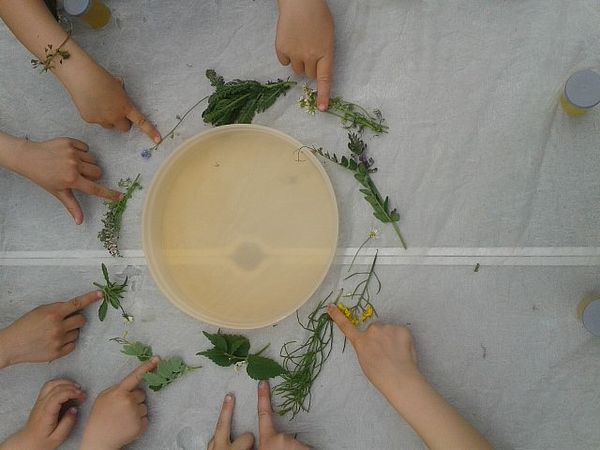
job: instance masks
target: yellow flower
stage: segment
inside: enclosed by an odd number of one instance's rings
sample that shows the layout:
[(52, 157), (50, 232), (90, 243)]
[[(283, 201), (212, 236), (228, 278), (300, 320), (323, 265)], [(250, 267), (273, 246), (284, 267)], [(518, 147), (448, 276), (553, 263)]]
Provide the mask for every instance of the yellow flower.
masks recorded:
[(347, 306), (342, 303), (338, 303), (337, 306), (340, 311), (344, 313), (345, 316), (352, 324), (356, 325), (360, 322), (359, 321), (354, 314)]
[(361, 321), (365, 321), (372, 317), (374, 313), (374, 310), (371, 304), (369, 304), (365, 310), (363, 312), (361, 317)]

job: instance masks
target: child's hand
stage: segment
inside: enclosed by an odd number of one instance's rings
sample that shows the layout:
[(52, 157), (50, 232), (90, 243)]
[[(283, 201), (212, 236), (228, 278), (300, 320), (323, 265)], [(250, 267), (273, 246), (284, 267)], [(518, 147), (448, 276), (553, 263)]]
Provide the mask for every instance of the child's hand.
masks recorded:
[(373, 323), (365, 331), (361, 331), (353, 325), (335, 305), (329, 305), (328, 310), (329, 315), (348, 339), (355, 349), (360, 365), (365, 375), (377, 389), (387, 396), (397, 384), (420, 376), (416, 360), (416, 352), (410, 331), (406, 327)]
[(88, 146), (79, 140), (67, 138), (60, 138), (38, 143), (27, 140), (23, 141), (17, 156), (18, 160), (15, 166), (15, 171), (36, 183), (58, 199), (70, 213), (77, 224), (83, 223), (83, 214), (80, 206), (72, 191), (76, 190), (108, 200), (118, 200), (122, 194), (102, 186), (96, 182), (102, 175), (102, 171), (96, 163), (96, 159), (88, 150)]
[(227, 394), (224, 399), (221, 411), (215, 430), (213, 438), (209, 441), (207, 450), (252, 450), (254, 447), (254, 436), (250, 433), (245, 433), (241, 435), (232, 442), (231, 437), (231, 427), (235, 402), (235, 397), (231, 394)]
[(49, 362), (67, 355), (75, 349), (80, 330), (85, 325), (86, 320), (81, 311), (86, 307), (102, 297), (102, 293), (98, 291), (93, 291), (65, 302), (61, 302), (40, 306), (21, 317), (7, 328), (0, 331), (0, 368), (19, 363), (28, 362)]
[(128, 131), (131, 127), (132, 123), (137, 126), (155, 143), (160, 142), (160, 135), (156, 129), (133, 104), (124, 89), (124, 82), (114, 77), (92, 60), (86, 60), (81, 63), (80, 70), (74, 71), (65, 79), (64, 83), (70, 94), (81, 116), (86, 122), (98, 124), (107, 129), (115, 128), (121, 131)]
[(276, 50), (279, 61), (284, 65), (291, 64), (294, 71), (298, 74), (305, 74), (311, 79), (316, 79), (318, 92), (317, 103), (319, 110), (324, 111), (328, 109), (332, 73), (334, 46), (334, 28), (332, 16), (325, 0), (278, 0), (280, 14), (277, 28), (276, 43)]
[(1, 450), (53, 450), (59, 447), (68, 437), (76, 421), (77, 410), (76, 406), (71, 406), (61, 415), (64, 405), (68, 402), (83, 402), (86, 397), (80, 386), (68, 380), (58, 379), (46, 383), (42, 388), (25, 427), (0, 445)]
[(258, 411), (259, 433), (259, 450), (309, 450), (309, 447), (298, 441), (291, 436), (283, 433), (278, 433), (275, 429), (272, 417), (273, 413), (271, 403), (271, 391), (268, 381), (260, 381), (258, 388)]
[(122, 382), (102, 392), (97, 398), (92, 408), (82, 441), (81, 450), (117, 450), (134, 441), (145, 432), (148, 426), (147, 410), (144, 391), (138, 387), (143, 378), (144, 374), (156, 368), (160, 358), (154, 356), (131, 372)]

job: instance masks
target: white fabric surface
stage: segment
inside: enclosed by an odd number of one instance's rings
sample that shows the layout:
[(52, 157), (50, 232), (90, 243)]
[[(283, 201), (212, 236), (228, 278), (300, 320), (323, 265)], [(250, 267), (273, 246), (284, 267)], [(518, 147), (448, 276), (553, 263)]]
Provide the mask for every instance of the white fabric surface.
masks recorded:
[[(402, 215), (401, 228), (411, 249), (400, 251), (392, 229), (379, 227), (383, 235), (375, 244), (387, 252), (379, 271), (385, 286), (376, 303), (385, 321), (411, 324), (424, 374), (500, 449), (591, 449), (600, 446), (599, 342), (584, 331), (575, 317), (575, 306), (583, 294), (597, 288), (600, 260), (599, 111), (573, 121), (557, 107), (558, 94), (566, 78), (580, 67), (600, 67), (600, 2), (595, 0), (453, 1), (390, 1), (330, 0), (336, 23), (337, 48), (334, 93), (383, 110), (391, 132), (369, 142), (380, 170), (376, 177), (382, 192), (388, 193)], [(111, 72), (124, 78), (129, 94), (163, 132), (193, 103), (210, 91), (203, 71), (211, 66), (227, 77), (266, 79), (289, 76), (288, 69), (279, 66), (272, 46), (277, 14), (272, 0), (108, 1), (116, 20), (105, 29), (95, 32), (76, 25), (74, 38)], [(122, 243), (127, 259), (109, 261), (96, 238), (104, 208), (98, 199), (81, 198), (87, 220), (78, 228), (55, 200), (29, 182), (1, 170), (0, 183), (0, 327), (39, 304), (69, 298), (87, 289), (100, 277), (99, 261), (109, 262), (113, 271), (131, 276), (133, 291), (127, 302), (136, 319), (130, 336), (150, 343), (158, 353), (184, 356), (190, 363), (199, 361), (193, 354), (206, 346), (200, 330), (211, 328), (180, 313), (157, 290), (142, 260), (139, 222), (144, 194), (135, 196), (126, 213)], [(204, 129), (198, 110), (149, 162), (138, 155), (150, 143), (137, 129), (124, 135), (84, 123), (55, 78), (32, 71), (27, 53), (4, 28), (0, 34), (0, 130), (37, 140), (67, 135), (86, 141), (104, 166), (107, 185), (140, 172), (146, 187), (164, 159), (182, 140)], [(341, 355), (340, 340), (315, 389), (313, 410), (291, 422), (279, 419), (280, 427), (320, 449), (422, 449), (420, 440), (363, 378), (351, 350)], [(132, 449), (203, 449), (212, 432), (223, 394), (232, 390), (237, 396), (235, 431), (256, 430), (254, 381), (203, 361), (204, 368), (160, 393), (148, 395), (152, 427)], [(0, 439), (22, 426), (41, 384), (53, 377), (69, 376), (83, 384), (91, 398), (135, 367), (107, 339), (122, 333), (121, 320), (98, 322), (93, 311), (75, 354), (49, 365), (22, 365), (0, 372)], [(340, 257), (322, 288), (325, 293), (340, 281), (344, 264), (375, 222), (350, 176), (326, 164), (338, 197), (341, 224)], [(345, 135), (332, 117), (311, 118), (295, 106), (299, 87), (254, 121), (282, 130), (304, 142), (344, 151)], [(292, 318), (275, 327), (248, 333), (255, 345), (271, 342), (274, 351), (285, 341), (303, 336)], [(82, 408), (79, 426), (64, 448), (76, 448), (91, 400)], [(301, 311), (305, 313), (319, 300), (318, 295)], [(472, 272), (475, 262), (483, 263), (479, 273)]]

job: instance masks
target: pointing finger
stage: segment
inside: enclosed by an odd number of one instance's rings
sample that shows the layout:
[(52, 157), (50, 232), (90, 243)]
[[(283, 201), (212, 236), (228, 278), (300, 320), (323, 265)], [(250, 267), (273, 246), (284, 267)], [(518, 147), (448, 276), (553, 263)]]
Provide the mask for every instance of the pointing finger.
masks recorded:
[(361, 335), (361, 331), (356, 328), (345, 316), (337, 307), (335, 304), (329, 304), (327, 311), (329, 315), (339, 328), (342, 332), (350, 341), (352, 343)]
[(159, 133), (152, 123), (147, 120), (144, 115), (139, 112), (135, 107), (132, 107), (130, 111), (127, 115), (127, 119), (128, 119), (135, 125), (141, 129), (153, 142), (157, 144), (162, 140)]
[(224, 398), (220, 414), (215, 429), (214, 440), (217, 445), (226, 445), (230, 444), (231, 430), (231, 426), (235, 401), (233, 394), (228, 393)]
[(124, 378), (120, 384), (120, 388), (130, 391), (134, 390), (143, 379), (144, 374), (153, 370), (157, 366), (160, 359), (156, 356), (153, 356), (151, 359), (145, 362), (132, 371), (128, 376)]
[(274, 435), (276, 433), (273, 422), (272, 416), (271, 395), (270, 386), (267, 381), (261, 381), (258, 386), (258, 411), (259, 433), (259, 441), (262, 443), (264, 439)]
[(317, 104), (320, 111), (326, 111), (328, 107), (330, 95), (332, 64), (329, 57), (323, 57), (317, 61), (316, 77), (317, 79)]
[(76, 183), (74, 187), (76, 189), (87, 194), (102, 198), (110, 201), (114, 201), (118, 200), (123, 196), (120, 192), (109, 189), (99, 184), (85, 178), (80, 177)]
[(65, 317), (70, 315), (85, 308), (96, 301), (102, 298), (102, 291), (92, 291), (74, 298), (66, 302), (63, 302), (63, 312)]

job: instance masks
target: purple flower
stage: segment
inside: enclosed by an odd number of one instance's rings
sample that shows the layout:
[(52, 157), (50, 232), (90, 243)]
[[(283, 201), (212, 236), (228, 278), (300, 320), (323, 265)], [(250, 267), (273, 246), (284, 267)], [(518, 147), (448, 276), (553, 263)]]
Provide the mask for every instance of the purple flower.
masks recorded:
[(359, 157), (360, 162), (362, 162), (367, 169), (371, 167), (372, 166), (374, 162), (373, 158), (367, 157), (368, 156), (364, 153), (361, 153)]
[(146, 148), (141, 152), (141, 156), (145, 159), (148, 160), (151, 158), (152, 154), (152, 152), (150, 148)]

